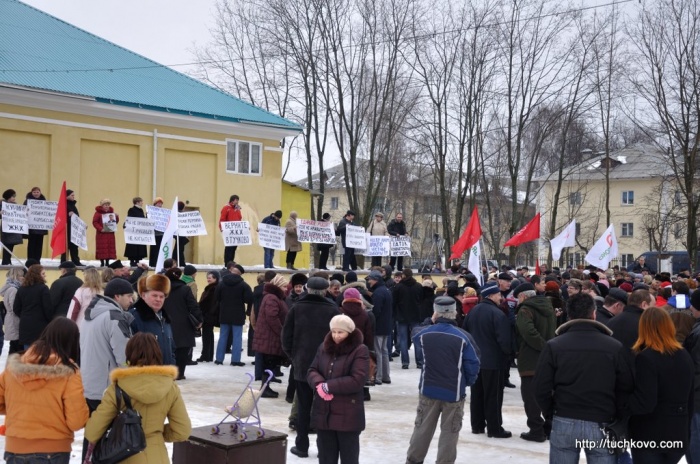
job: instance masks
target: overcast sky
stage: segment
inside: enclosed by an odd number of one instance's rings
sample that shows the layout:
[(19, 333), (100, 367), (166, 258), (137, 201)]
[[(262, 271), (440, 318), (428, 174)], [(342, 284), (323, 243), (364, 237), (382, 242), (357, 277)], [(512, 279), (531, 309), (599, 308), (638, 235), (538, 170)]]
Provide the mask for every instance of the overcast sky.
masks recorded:
[[(204, 46), (210, 39), (209, 29), (213, 25), (216, 0), (20, 0), (25, 3), (123, 47), (176, 70), (186, 73), (194, 68), (190, 66), (178, 66), (195, 61), (193, 50), (195, 46)], [(286, 179), (294, 181), (306, 175), (306, 163), (293, 160)]]

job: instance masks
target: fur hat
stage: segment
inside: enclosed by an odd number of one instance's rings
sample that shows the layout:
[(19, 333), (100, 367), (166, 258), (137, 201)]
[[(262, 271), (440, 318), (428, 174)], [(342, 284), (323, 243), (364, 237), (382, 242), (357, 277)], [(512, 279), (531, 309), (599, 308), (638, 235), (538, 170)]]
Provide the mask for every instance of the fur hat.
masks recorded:
[(441, 296), (436, 298), (435, 299), (433, 305), (433, 311), (438, 314), (447, 314), (456, 312), (456, 299), (449, 297)]
[(355, 330), (355, 325), (353, 321), (350, 317), (340, 314), (342, 315), (337, 315), (332, 318), (330, 322), (330, 328), (332, 329), (341, 330), (346, 332), (351, 333)]
[(293, 286), (300, 285), (304, 285), (308, 282), (308, 278), (305, 274), (301, 273), (296, 273), (291, 276), (291, 285)]
[(346, 289), (343, 295), (344, 300), (350, 299), (361, 300), (361, 294), (356, 288), (352, 287), (347, 289)]
[(166, 297), (169, 295), (170, 289), (170, 279), (164, 275), (159, 274), (156, 274), (140, 278), (138, 282), (138, 292), (140, 295), (149, 291), (158, 291), (164, 293)]

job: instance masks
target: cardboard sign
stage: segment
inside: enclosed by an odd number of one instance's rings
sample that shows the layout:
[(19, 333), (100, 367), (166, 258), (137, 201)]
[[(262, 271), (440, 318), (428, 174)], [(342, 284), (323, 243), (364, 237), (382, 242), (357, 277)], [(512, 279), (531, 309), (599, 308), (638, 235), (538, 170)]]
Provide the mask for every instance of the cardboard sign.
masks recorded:
[(153, 206), (148, 206), (147, 211), (147, 215), (149, 219), (153, 219), (155, 222), (155, 230), (161, 232), (165, 232), (169, 219), (171, 211), (170, 209), (157, 207)]
[(262, 247), (277, 250), (283, 251), (286, 249), (285, 244), (285, 228), (268, 224), (260, 223), (258, 225), (258, 242)]
[(240, 246), (251, 245), (252, 243), (250, 231), (250, 225), (248, 221), (229, 221), (227, 222), (221, 222), (222, 231), (221, 229), (224, 246)]
[(391, 236), (390, 251), (390, 256), (394, 256), (411, 257), (411, 237), (406, 235), (407, 236)]
[(87, 238), (87, 232), (88, 226), (80, 217), (75, 214), (69, 217), (70, 222), (71, 232), (71, 237), (70, 241), (77, 246), (84, 250), (88, 251)]
[(199, 211), (192, 211), (188, 212), (180, 212), (178, 215), (178, 228), (177, 235), (182, 236), (198, 236), (207, 235), (206, 227)]
[(54, 220), (58, 206), (58, 202), (53, 201), (33, 200), (27, 200), (28, 214), (28, 226), (30, 230), (53, 230), (54, 224)]
[(155, 245), (156, 243), (154, 231), (155, 225), (155, 221), (151, 219), (128, 217), (125, 222), (124, 235), (125, 243), (129, 244), (148, 245)]
[(359, 226), (347, 225), (346, 228), (346, 248), (351, 248), (355, 249), (357, 248), (362, 249), (366, 249), (366, 233), (364, 228)]
[(368, 235), (367, 238), (368, 244), (364, 254), (366, 256), (374, 257), (378, 257), (389, 256), (390, 250), (390, 236), (374, 236)]
[(28, 234), (28, 221), (27, 206), (6, 202), (2, 201), (2, 232), (17, 234)]
[(312, 243), (332, 244), (335, 245), (336, 239), (334, 226), (332, 222), (308, 220), (309, 219), (297, 219), (297, 231), (299, 242)]

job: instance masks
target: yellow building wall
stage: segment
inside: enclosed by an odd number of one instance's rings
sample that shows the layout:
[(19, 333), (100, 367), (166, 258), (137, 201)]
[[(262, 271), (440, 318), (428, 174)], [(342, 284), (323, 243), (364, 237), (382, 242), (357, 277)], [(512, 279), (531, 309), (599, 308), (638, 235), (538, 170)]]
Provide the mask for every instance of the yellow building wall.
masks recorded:
[[(296, 211), (300, 219), (311, 219), (311, 193), (307, 190), (292, 185), (285, 182), (281, 183), (282, 195), (281, 209), (283, 213), (281, 223), (282, 227), (288, 219), (290, 211)], [(295, 262), (294, 267), (299, 268), (309, 268), (311, 263), (311, 247), (309, 243), (302, 243), (302, 252), (298, 252)], [(274, 258), (279, 261), (279, 265), (282, 266), (286, 263), (286, 252), (276, 253), (282, 256)]]
[[(19, 118), (0, 117), (0, 191), (9, 188), (16, 189), (19, 203), (33, 186), (39, 186), (48, 200), (57, 200), (64, 179), (68, 188), (75, 191), (81, 218), (88, 224), (88, 251), (80, 250), (80, 258), (94, 259), (95, 231), (90, 222), (101, 198), (110, 198), (122, 224), (134, 196), (141, 196), (149, 206), (153, 200), (154, 130), (159, 134), (156, 151), (155, 194), (165, 199), (164, 207), (170, 208), (176, 195), (191, 210), (200, 210), (207, 229), (207, 236), (191, 237), (186, 252), (193, 262), (205, 264), (223, 264), (223, 244), (218, 225), (220, 211), (232, 194), (239, 194), (244, 220), (250, 221), (253, 234), (257, 223), (271, 211), (279, 209), (282, 196), (281, 178), (282, 154), (278, 149), (280, 140), (261, 139), (241, 134), (227, 134), (140, 123), (9, 105), (0, 104), (0, 112), (19, 116)], [(261, 143), (261, 175), (250, 175), (226, 172), (226, 139)], [(235, 260), (245, 265), (263, 264), (263, 249), (257, 245), (238, 248)], [(121, 226), (117, 235), (117, 258), (124, 258), (124, 238)], [(22, 259), (26, 257), (26, 243), (15, 247), (15, 254)], [(50, 258), (50, 233), (44, 242), (43, 258)], [(128, 132), (132, 131), (150, 132), (147, 136)], [(196, 138), (197, 141), (176, 139), (178, 137)], [(23, 116), (42, 121), (23, 120)], [(101, 127), (74, 127), (88, 125)]]

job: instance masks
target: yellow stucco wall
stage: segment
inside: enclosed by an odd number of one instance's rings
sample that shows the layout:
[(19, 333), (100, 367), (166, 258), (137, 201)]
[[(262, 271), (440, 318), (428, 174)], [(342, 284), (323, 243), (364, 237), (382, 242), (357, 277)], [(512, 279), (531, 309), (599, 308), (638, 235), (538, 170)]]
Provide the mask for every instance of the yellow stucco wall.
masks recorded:
[[(296, 211), (299, 218), (306, 219), (311, 219), (311, 192), (283, 181), (281, 184), (282, 194), (281, 209), (283, 213), (281, 223), (282, 227), (289, 218), (289, 212)], [(295, 262), (294, 267), (299, 268), (308, 268), (311, 262), (311, 249), (309, 243), (302, 243), (302, 252), (298, 252)], [(277, 263), (282, 267), (286, 262), (286, 252), (281, 252), (279, 258), (275, 257)]]
[[(154, 130), (158, 133), (156, 154), (155, 195), (165, 198), (164, 207), (170, 208), (176, 195), (190, 208), (200, 210), (209, 235), (190, 238), (192, 250), (186, 252), (198, 263), (223, 264), (223, 243), (217, 227), (220, 211), (232, 194), (239, 194), (244, 220), (250, 221), (252, 230), (261, 218), (280, 207), (282, 195), (281, 179), (282, 159), (278, 140), (256, 138), (244, 133), (221, 133), (103, 118), (18, 106), (0, 104), (0, 111), (13, 117), (0, 117), (0, 189), (16, 189), (19, 203), (33, 186), (39, 186), (48, 200), (57, 200), (64, 179), (68, 188), (75, 191), (81, 218), (88, 224), (88, 251), (80, 250), (81, 258), (94, 259), (95, 231), (91, 224), (93, 214), (100, 199), (109, 197), (122, 223), (135, 195), (144, 198), (146, 204), (151, 204), (154, 190)], [(262, 143), (260, 176), (226, 172), (226, 139), (232, 139)], [(245, 265), (262, 264), (263, 250), (257, 245), (238, 248), (236, 260)], [(121, 226), (117, 235), (117, 256), (123, 259), (124, 243)], [(26, 257), (26, 244), (14, 248), (20, 258)], [(43, 257), (49, 257), (50, 234), (45, 240)], [(196, 138), (197, 141), (176, 139), (179, 137)]]

